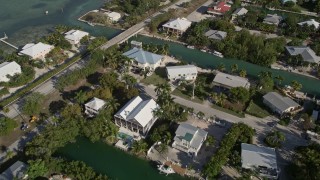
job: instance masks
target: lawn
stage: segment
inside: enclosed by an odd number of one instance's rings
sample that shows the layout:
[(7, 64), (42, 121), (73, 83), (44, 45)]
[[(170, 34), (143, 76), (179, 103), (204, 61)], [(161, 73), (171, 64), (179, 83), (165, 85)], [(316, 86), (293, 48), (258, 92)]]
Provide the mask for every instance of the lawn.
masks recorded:
[(247, 113), (257, 117), (264, 118), (270, 115), (270, 114), (265, 108), (264, 110), (264, 105), (261, 103), (254, 102), (254, 100), (251, 100), (251, 101), (248, 106), (246, 110)]
[(211, 104), (213, 105), (211, 107), (218, 110), (225, 112), (229, 114), (231, 114), (240, 118), (244, 118), (246, 116), (242, 113), (238, 113), (234, 111), (221, 107), (215, 104)]
[(153, 74), (152, 75), (145, 78), (141, 80), (141, 83), (143, 83), (147, 85), (154, 84), (152, 85), (162, 84), (166, 82), (167, 81), (166, 78), (166, 73), (165, 68), (157, 68)]
[(203, 102), (202, 100), (195, 96), (194, 99), (190, 99), (192, 98), (188, 95), (184, 93), (178, 88), (176, 88), (172, 93), (172, 95), (178, 96), (184, 99), (185, 99), (198, 103), (202, 104)]

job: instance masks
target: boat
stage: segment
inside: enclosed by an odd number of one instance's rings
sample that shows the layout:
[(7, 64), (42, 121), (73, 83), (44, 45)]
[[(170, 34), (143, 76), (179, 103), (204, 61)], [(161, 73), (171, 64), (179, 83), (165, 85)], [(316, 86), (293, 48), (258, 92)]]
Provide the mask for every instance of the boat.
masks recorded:
[(201, 51), (204, 52), (208, 52), (204, 49), (199, 50)]
[(188, 45), (187, 48), (191, 49), (195, 49), (195, 47), (193, 46)]
[(162, 165), (158, 165), (158, 169), (160, 172), (161, 173), (168, 174), (166, 175), (171, 174), (175, 173), (173, 169), (172, 170), (171, 166), (168, 166), (164, 164), (160, 164)]
[(45, 14), (48, 15), (48, 11), (45, 11)]
[(215, 51), (214, 50), (213, 55), (223, 58), (224, 57), (222, 53), (217, 51)]

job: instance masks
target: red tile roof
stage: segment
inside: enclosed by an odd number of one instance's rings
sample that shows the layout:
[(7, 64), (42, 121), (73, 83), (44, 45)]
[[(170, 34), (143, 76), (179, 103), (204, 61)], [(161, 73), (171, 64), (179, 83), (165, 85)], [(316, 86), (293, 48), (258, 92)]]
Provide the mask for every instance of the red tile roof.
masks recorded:
[(222, 1), (220, 2), (216, 5), (212, 7), (210, 7), (209, 6), (208, 11), (218, 12), (219, 13), (224, 13), (230, 10), (231, 8), (231, 6), (226, 4), (226, 3)]

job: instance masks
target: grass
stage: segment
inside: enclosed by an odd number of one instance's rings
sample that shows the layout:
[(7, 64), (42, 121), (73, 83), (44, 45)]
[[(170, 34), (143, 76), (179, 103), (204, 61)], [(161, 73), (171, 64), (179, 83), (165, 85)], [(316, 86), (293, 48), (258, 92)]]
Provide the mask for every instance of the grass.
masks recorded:
[(213, 108), (224, 112), (235, 116), (240, 118), (244, 118), (246, 116), (242, 113), (238, 113), (234, 111), (227, 109), (226, 109), (215, 104), (212, 104), (211, 108), (212, 107)]
[(251, 100), (246, 110), (247, 113), (260, 118), (264, 118), (270, 115), (270, 114), (267, 110), (263, 109), (263, 107), (262, 106), (257, 104), (252, 100)]
[(178, 88), (176, 88), (172, 93), (172, 95), (178, 96), (184, 99), (192, 101), (198, 103), (202, 104), (203, 102), (202, 100), (195, 96), (194, 99), (191, 99), (191, 97), (189, 95), (185, 94)]
[(143, 83), (147, 85), (154, 84), (152, 85), (162, 84), (166, 82), (167, 81), (166, 79), (166, 75), (165, 68), (157, 68), (153, 74), (151, 76), (147, 77), (146, 78), (141, 80), (141, 83)]

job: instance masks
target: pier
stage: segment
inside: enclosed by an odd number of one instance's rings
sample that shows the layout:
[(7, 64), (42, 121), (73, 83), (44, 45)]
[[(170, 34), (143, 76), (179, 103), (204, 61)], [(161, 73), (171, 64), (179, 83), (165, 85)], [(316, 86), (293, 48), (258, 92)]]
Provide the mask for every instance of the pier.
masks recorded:
[(17, 50), (18, 50), (18, 47), (15, 46), (4, 40), (8, 39), (7, 35), (4, 33), (4, 37), (2, 38), (0, 38), (0, 41), (4, 43)]

